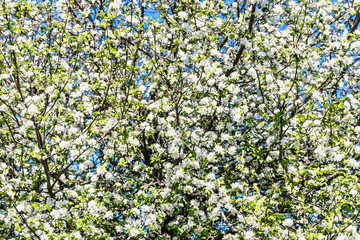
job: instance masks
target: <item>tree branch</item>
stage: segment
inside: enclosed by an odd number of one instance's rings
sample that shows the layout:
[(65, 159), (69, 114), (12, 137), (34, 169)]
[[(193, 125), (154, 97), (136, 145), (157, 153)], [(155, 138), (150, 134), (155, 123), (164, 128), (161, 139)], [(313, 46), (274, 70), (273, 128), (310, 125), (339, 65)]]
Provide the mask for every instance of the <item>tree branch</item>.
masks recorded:
[(356, 17), (354, 23), (354, 24), (350, 30), (349, 32), (352, 33), (356, 30), (360, 22), (360, 13), (358, 12), (357, 11)]
[[(237, 54), (236, 55), (235, 60), (234, 60), (232, 68), (228, 69), (225, 74), (226, 77), (230, 76), (230, 75), (234, 70), (239, 61), (242, 54), (245, 48), (245, 45), (241, 45), (241, 46)], [(252, 32), (255, 19), (255, 13), (254, 15), (256, 8), (256, 4), (253, 4), (252, 6), (251, 15), (248, 27), (249, 36)]]

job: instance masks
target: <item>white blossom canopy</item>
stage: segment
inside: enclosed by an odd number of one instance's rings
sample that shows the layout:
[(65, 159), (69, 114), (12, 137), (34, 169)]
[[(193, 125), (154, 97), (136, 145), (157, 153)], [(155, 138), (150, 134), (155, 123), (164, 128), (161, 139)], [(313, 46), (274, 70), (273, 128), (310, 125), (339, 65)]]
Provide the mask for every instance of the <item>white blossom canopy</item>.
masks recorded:
[(360, 130), (359, 99), (360, 61), (359, 0), (238, 0), (232, 1), (210, 0), (15, 0), (2, 0), (0, 4), (0, 239), (182, 239), (360, 239), (359, 225), (360, 201), (359, 190)]

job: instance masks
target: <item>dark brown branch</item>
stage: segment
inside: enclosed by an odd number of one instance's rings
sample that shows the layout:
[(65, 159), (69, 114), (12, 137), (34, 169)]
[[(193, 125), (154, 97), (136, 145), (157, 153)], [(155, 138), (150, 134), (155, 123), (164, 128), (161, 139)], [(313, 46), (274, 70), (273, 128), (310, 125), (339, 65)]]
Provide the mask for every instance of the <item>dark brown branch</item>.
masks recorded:
[(14, 75), (16, 82), (16, 86), (20, 95), (22, 101), (24, 102), (24, 98), (21, 90), (20, 83), (19, 73), (19, 69), (17, 64), (16, 55), (14, 51), (12, 51), (14, 66), (15, 66), (15, 70), (16, 70)]
[(221, 50), (221, 48), (225, 45), (228, 40), (228, 36), (225, 37), (225, 38), (219, 46), (219, 48), (217, 49)]
[(358, 12), (357, 11), (356, 17), (354, 23), (354, 24), (350, 30), (349, 32), (351, 33), (355, 31), (357, 28), (360, 22), (360, 13)]
[[(240, 49), (239, 50), (233, 63), (233, 67), (227, 70), (225, 75), (226, 77), (230, 76), (230, 75), (234, 70), (236, 66), (240, 60), (240, 58), (245, 48), (245, 45), (241, 45)], [(253, 4), (252, 6), (251, 15), (248, 27), (249, 36), (252, 32), (255, 19), (255, 16), (256, 4)]]
[(18, 210), (14, 204), (14, 207), (16, 211), (20, 216), (23, 221), (29, 230), (33, 233), (36, 238), (40, 240), (40, 237), (36, 234), (35, 230), (31, 228), (24, 217)]
[(233, 66), (231, 69), (228, 69), (225, 75), (226, 77), (230, 76), (230, 75), (234, 70), (235, 67), (238, 63), (243, 52), (245, 48), (245, 47), (246, 46), (242, 45), (239, 50), (234, 61)]

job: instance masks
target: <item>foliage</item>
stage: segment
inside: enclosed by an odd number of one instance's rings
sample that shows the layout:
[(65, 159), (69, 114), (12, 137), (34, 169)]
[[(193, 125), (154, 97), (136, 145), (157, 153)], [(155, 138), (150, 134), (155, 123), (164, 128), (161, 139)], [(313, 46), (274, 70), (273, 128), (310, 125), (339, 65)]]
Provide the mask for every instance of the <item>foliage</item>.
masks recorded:
[(207, 0), (100, 0), (15, 1), (2, 0), (0, 6), (0, 239), (303, 239), (359, 239), (360, 186), (358, 169), (360, 156), (359, 83), (360, 76), (359, 63), (360, 31), (356, 30), (360, 21), (359, 0), (290, 0), (243, 0), (229, 1)]

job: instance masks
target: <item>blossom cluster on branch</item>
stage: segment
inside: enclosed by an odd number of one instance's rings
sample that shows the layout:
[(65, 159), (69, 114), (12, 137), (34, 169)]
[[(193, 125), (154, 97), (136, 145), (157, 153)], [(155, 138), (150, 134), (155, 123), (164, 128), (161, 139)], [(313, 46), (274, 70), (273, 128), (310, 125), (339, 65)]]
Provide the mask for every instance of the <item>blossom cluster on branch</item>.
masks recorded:
[(360, 181), (360, 109), (360, 61), (359, 0), (117, 0), (2, 0), (0, 4), (0, 239), (155, 239), (246, 239), (360, 239)]

